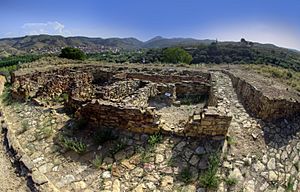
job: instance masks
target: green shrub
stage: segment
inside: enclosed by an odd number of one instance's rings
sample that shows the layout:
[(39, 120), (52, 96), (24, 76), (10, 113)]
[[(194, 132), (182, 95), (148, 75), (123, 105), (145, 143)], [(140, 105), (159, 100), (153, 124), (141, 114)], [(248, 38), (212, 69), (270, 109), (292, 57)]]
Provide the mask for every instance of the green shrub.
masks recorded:
[(209, 161), (209, 166), (207, 171), (202, 175), (201, 175), (199, 180), (200, 180), (201, 185), (207, 188), (209, 188), (213, 189), (217, 188), (220, 182), (220, 180), (218, 176), (216, 175), (218, 170), (219, 162), (220, 162), (218, 154), (214, 154), (210, 156)]
[(101, 156), (96, 155), (95, 159), (92, 161), (92, 163), (94, 166), (95, 167), (99, 169), (101, 167), (103, 160)]
[(161, 134), (160, 133), (156, 133), (156, 134), (151, 135), (148, 140), (148, 144), (153, 147), (154, 146), (160, 142), (161, 142), (163, 138)]
[(232, 186), (236, 185), (238, 181), (236, 178), (227, 178), (224, 180), (227, 185)]
[(61, 136), (60, 140), (63, 146), (67, 149), (73, 150), (74, 151), (79, 154), (81, 154), (85, 152), (86, 152), (87, 148), (87, 146), (81, 139), (79, 140), (76, 138), (70, 138), (65, 136)]
[(171, 63), (176, 63), (174, 64), (180, 63), (184, 63), (189, 64), (192, 60), (193, 59), (192, 57), (188, 52), (181, 48), (176, 47), (174, 48), (168, 48), (163, 51), (163, 54), (164, 62)]
[(86, 57), (85, 53), (79, 49), (75, 48), (67, 47), (65, 48), (63, 48), (61, 52), (60, 57), (69, 59), (78, 60), (84, 60)]
[(69, 95), (66, 93), (62, 93), (62, 94), (54, 96), (53, 99), (53, 101), (58, 103), (67, 102), (69, 98)]
[(118, 142), (110, 151), (112, 155), (113, 153), (113, 155), (126, 148), (127, 144), (126, 146), (126, 143), (122, 142)]

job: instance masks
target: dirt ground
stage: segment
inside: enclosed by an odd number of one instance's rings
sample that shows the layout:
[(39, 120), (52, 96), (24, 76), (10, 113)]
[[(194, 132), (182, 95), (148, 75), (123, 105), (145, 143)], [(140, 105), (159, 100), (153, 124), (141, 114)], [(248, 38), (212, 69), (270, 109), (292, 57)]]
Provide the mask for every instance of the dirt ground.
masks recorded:
[[(27, 188), (25, 179), (21, 177), (17, 176), (16, 172), (15, 174), (15, 169), (9, 159), (5, 151), (3, 144), (0, 148), (0, 191), (3, 192), (22, 192), (31, 191)], [(1, 140), (0, 138), (1, 145), (3, 142), (3, 135), (1, 135)]]

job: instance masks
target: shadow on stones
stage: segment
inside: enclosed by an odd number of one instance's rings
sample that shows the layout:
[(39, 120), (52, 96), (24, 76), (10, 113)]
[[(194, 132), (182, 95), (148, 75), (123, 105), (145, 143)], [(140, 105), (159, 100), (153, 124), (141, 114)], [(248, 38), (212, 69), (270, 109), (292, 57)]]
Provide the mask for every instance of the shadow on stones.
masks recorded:
[[(242, 104), (243, 107), (249, 116), (252, 117), (261, 128), (263, 132), (263, 137), (266, 144), (270, 147), (277, 149), (285, 146), (294, 138), (295, 138), (300, 131), (300, 114), (295, 114), (294, 116), (286, 118), (283, 118), (271, 121), (261, 120), (263, 119), (258, 119), (255, 115), (255, 114), (250, 111), (243, 101), (243, 100), (238, 94), (238, 100), (240, 104)], [(252, 136), (256, 137), (256, 134), (252, 135)]]
[(114, 178), (122, 177), (126, 173), (132, 177), (136, 177), (137, 181), (144, 181), (157, 173), (160, 177), (155, 184), (158, 185), (166, 185), (162, 183), (165, 177), (169, 176), (173, 178), (173, 183), (178, 185), (179, 188), (188, 184), (193, 183), (200, 187), (199, 178), (208, 168), (209, 164), (209, 157), (213, 154), (221, 155), (221, 151), (224, 144), (224, 140), (215, 140), (208, 138), (193, 138), (156, 134), (153, 135), (134, 133), (128, 131), (105, 127), (98, 128), (98, 130), (90, 128), (86, 122), (79, 125), (73, 121), (69, 121), (64, 128), (62, 128), (55, 138), (56, 142), (63, 146), (60, 140), (61, 135), (79, 140), (83, 142), (87, 145), (87, 150), (80, 154), (73, 151), (62, 148), (61, 153), (66, 159), (70, 159), (83, 165), (89, 166), (91, 171), (109, 171)]
[(279, 119), (273, 122), (265, 122), (261, 123), (261, 126), (263, 131), (265, 143), (270, 147), (277, 149), (288, 145), (290, 141), (294, 139), (299, 136), (300, 130), (300, 115), (295, 115), (295, 116), (285, 119)]

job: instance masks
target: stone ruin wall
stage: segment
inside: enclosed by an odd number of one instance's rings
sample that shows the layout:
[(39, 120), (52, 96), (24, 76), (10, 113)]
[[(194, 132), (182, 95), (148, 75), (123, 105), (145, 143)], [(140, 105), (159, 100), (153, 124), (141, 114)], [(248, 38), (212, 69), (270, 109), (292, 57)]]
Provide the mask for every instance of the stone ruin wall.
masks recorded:
[[(209, 136), (226, 135), (231, 119), (230, 115), (218, 110), (218, 92), (212, 84), (213, 78), (210, 73), (194, 72), (190, 78), (187, 71), (184, 75), (171, 75), (147, 74), (144, 70), (142, 73), (118, 72), (114, 71), (110, 72), (97, 69), (97, 73), (71, 69), (62, 69), (45, 72), (39, 72), (17, 76), (13, 77), (13, 96), (18, 99), (23, 98), (44, 96), (48, 95), (52, 96), (64, 93), (70, 94), (69, 101), (66, 106), (75, 109), (77, 118), (85, 118), (93, 126), (99, 128), (102, 126), (121, 128), (136, 132), (151, 133), (157, 132), (161, 129), (159, 120), (160, 116), (155, 112), (155, 108), (147, 106), (149, 98), (154, 97), (167, 91), (174, 95), (188, 92), (192, 94), (206, 94), (215, 99), (215, 102), (211, 102), (211, 97), (208, 103), (209, 106), (202, 110), (194, 111), (188, 118), (185, 128), (182, 132), (174, 134), (185, 136), (200, 136), (207, 135)], [(97, 83), (109, 83), (107, 87), (103, 86), (106, 91), (100, 93), (96, 90), (94, 82), (97, 77)], [(94, 97), (98, 94), (102, 94), (103, 98), (112, 98), (109, 100), (98, 99)], [(170, 97), (170, 103), (174, 102), (174, 98)], [(115, 98), (119, 101), (114, 102)]]
[(61, 94), (66, 93), (72, 97), (84, 98), (85, 99), (91, 98), (93, 94), (93, 90), (92, 83), (93, 77), (88, 73), (79, 71), (65, 70), (55, 70), (47, 72), (34, 72), (34, 73), (17, 76), (12, 73), (12, 80), (13, 84), (12, 89), (12, 93), (13, 97), (19, 100), (26, 100), (27, 98), (50, 97), (52, 98)]
[(226, 71), (224, 73), (228, 74), (232, 81), (233, 85), (245, 108), (257, 117), (265, 120), (270, 121), (282, 118), (288, 118), (292, 116), (300, 115), (300, 103), (296, 101), (284, 99), (275, 98), (271, 98), (265, 95), (264, 95), (263, 91), (259, 90), (255, 86), (248, 82), (244, 79), (230, 72)]
[(93, 100), (81, 108), (75, 113), (78, 118), (88, 119), (90, 126), (98, 128), (107, 127), (111, 127), (115, 128), (126, 129), (130, 131), (141, 133), (153, 133), (159, 131), (158, 125), (157, 123), (159, 119), (152, 110), (144, 109), (144, 110), (137, 107), (130, 107), (123, 105), (110, 102), (102, 102), (98, 100)]
[(120, 81), (116, 82), (109, 86), (101, 87), (103, 86), (99, 87), (97, 86), (95, 91), (96, 93), (96, 97), (102, 98), (107, 100), (118, 101), (122, 100), (125, 97), (130, 94), (132, 94), (138, 89), (142, 86), (142, 82), (137, 80), (132, 80), (134, 81)]
[(211, 85), (209, 92), (208, 107), (201, 111), (194, 111), (192, 115), (190, 115), (186, 130), (185, 131), (187, 136), (197, 135), (201, 134), (205, 135), (220, 136), (220, 135), (224, 136), (227, 134), (228, 128), (230, 124), (232, 119), (232, 115), (230, 111), (230, 107), (229, 102), (223, 100), (225, 94), (221, 87), (216, 86), (216, 77), (211, 73), (210, 81)]

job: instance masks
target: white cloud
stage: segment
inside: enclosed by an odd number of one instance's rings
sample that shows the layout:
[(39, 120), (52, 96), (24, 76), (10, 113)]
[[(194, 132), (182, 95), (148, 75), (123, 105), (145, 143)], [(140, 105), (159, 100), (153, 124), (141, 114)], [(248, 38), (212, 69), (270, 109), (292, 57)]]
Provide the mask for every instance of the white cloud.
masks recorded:
[(38, 23), (25, 23), (22, 27), (22, 31), (27, 35), (37, 35), (41, 34), (58, 35), (62, 35), (67, 36), (71, 35), (71, 32), (68, 30), (66, 30), (64, 25), (59, 22), (55, 21), (54, 22)]

